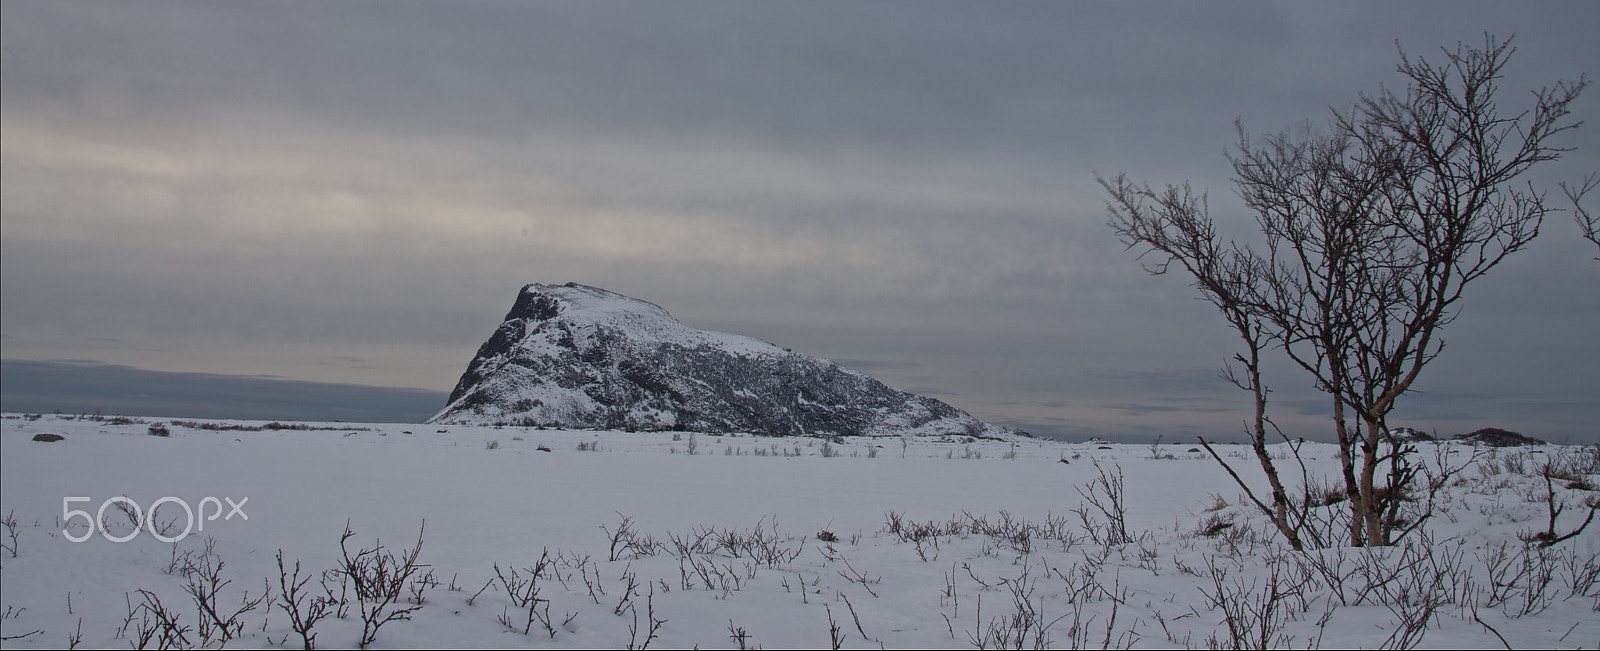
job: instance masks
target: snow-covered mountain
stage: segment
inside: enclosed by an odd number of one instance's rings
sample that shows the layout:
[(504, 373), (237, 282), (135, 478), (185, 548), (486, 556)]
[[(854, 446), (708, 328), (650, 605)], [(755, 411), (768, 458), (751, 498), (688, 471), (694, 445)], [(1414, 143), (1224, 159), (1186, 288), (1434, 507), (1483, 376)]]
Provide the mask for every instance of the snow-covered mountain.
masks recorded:
[(560, 286), (526, 285), (498, 329), (481, 347), (450, 396), (447, 407), (429, 420), (434, 423), (539, 425), (552, 427), (715, 432), (752, 432), (770, 435), (958, 435), (991, 438), (1021, 433), (985, 423), (941, 401), (889, 388), (875, 379), (823, 359), (801, 354), (754, 338), (688, 328), (658, 306), (601, 289), (570, 283)]

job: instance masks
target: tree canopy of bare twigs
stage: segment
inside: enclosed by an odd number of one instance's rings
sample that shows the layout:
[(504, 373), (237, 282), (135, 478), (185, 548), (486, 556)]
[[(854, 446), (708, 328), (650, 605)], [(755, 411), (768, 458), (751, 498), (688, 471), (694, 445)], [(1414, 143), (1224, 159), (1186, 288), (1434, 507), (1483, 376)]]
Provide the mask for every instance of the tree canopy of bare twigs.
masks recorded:
[[(1256, 413), (1250, 432), (1275, 494), (1272, 509), (1258, 501), (1296, 546), (1289, 505), (1263, 448), (1268, 420), (1257, 359), (1268, 343), (1284, 351), (1332, 400), (1333, 420), (1351, 516), (1350, 545), (1389, 545), (1401, 496), (1417, 471), (1407, 461), (1403, 445), (1387, 438), (1387, 416), (1443, 347), (1440, 329), (1452, 321), (1466, 286), (1530, 243), (1549, 211), (1544, 194), (1516, 180), (1531, 167), (1566, 153), (1555, 137), (1581, 124), (1568, 119), (1568, 107), (1589, 83), (1584, 77), (1535, 91), (1535, 107), (1513, 115), (1500, 113), (1497, 82), (1515, 49), (1487, 34), (1482, 47), (1445, 48), (1439, 65), (1401, 53), (1398, 71), (1408, 81), (1404, 91), (1361, 95), (1353, 109), (1335, 112), (1326, 132), (1306, 126), (1253, 139), (1240, 124), (1238, 149), (1229, 155), (1238, 192), (1254, 215), (1261, 236), (1254, 246), (1220, 239), (1203, 201), (1187, 185), (1158, 191), (1121, 176), (1098, 179), (1109, 195), (1110, 224), (1125, 244), (1155, 258), (1145, 269), (1162, 274), (1175, 262), (1189, 272), (1204, 297), (1217, 307), (1245, 344), (1244, 376), (1229, 372), (1228, 378), (1255, 395)], [(1590, 178), (1582, 189), (1566, 189), (1574, 203), (1596, 183)], [(1379, 463), (1387, 463), (1387, 486), (1376, 486)]]
[[(1600, 215), (1593, 214), (1583, 205), (1582, 201), (1587, 194), (1596, 187), (1600, 185), (1600, 175), (1590, 175), (1584, 179), (1583, 183), (1575, 187), (1562, 184), (1562, 189), (1573, 205), (1573, 216), (1584, 238), (1600, 247)], [(1599, 262), (1600, 258), (1594, 258)]]

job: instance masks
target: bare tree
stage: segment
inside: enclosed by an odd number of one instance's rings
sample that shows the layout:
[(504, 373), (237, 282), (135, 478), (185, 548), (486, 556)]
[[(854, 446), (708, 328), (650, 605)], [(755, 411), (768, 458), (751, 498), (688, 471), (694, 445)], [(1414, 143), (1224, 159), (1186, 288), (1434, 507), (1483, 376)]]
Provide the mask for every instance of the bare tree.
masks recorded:
[[(1507, 117), (1495, 105), (1496, 82), (1514, 50), (1486, 34), (1484, 47), (1446, 50), (1442, 66), (1402, 54), (1398, 71), (1409, 80), (1403, 95), (1386, 90), (1361, 96), (1354, 110), (1335, 113), (1329, 134), (1307, 128), (1251, 139), (1239, 125), (1239, 151), (1229, 156), (1240, 194), (1255, 216), (1263, 238), (1262, 248), (1217, 244), (1209, 216), (1196, 205), (1180, 210), (1138, 210), (1137, 189), (1122, 178), (1101, 182), (1110, 194), (1111, 225), (1127, 244), (1162, 254), (1184, 266), (1253, 350), (1250, 333), (1277, 345), (1332, 398), (1334, 427), (1351, 515), (1350, 545), (1390, 545), (1403, 493), (1417, 470), (1408, 463), (1408, 448), (1388, 437), (1387, 417), (1444, 345), (1437, 331), (1452, 320), (1464, 288), (1534, 239), (1547, 212), (1543, 193), (1513, 183), (1532, 166), (1565, 153), (1551, 138), (1580, 124), (1562, 120), (1588, 81), (1564, 82), (1535, 92), (1535, 108)], [(1263, 440), (1259, 371), (1248, 366), (1241, 386), (1258, 391), (1255, 440)], [(1214, 240), (1207, 246), (1172, 246), (1188, 233)], [(1269, 459), (1261, 460), (1275, 491), (1282, 491)], [(1144, 188), (1144, 200), (1187, 193), (1171, 187), (1164, 196)], [(1387, 463), (1386, 486), (1377, 486), (1378, 468)], [(1156, 203), (1181, 208), (1182, 202)]]
[(1586, 77), (1535, 91), (1535, 108), (1513, 116), (1501, 115), (1495, 101), (1497, 81), (1515, 49), (1485, 34), (1484, 47), (1444, 50), (1445, 62), (1438, 66), (1402, 55), (1398, 71), (1410, 80), (1404, 96), (1385, 90), (1374, 96), (1363, 96), (1355, 112), (1336, 118), (1336, 129), (1355, 142), (1354, 162), (1362, 168), (1378, 168), (1380, 198), (1373, 202), (1374, 235), (1382, 241), (1378, 254), (1360, 254), (1353, 281), (1358, 310), (1350, 325), (1350, 347), (1323, 352), (1345, 356), (1347, 369), (1333, 386), (1335, 394), (1358, 415), (1366, 429), (1360, 441), (1362, 464), (1357, 509), (1364, 520), (1366, 544), (1388, 545), (1402, 484), (1409, 478), (1399, 464), (1398, 446), (1391, 453), (1390, 489), (1381, 496), (1374, 485), (1380, 441), (1387, 433), (1386, 418), (1399, 397), (1410, 389), (1423, 367), (1443, 350), (1436, 331), (1451, 321), (1464, 288), (1532, 241), (1548, 211), (1542, 192), (1516, 185), (1515, 180), (1535, 164), (1556, 159), (1569, 149), (1554, 144), (1552, 137), (1581, 124), (1566, 120), (1570, 105), (1588, 84)]

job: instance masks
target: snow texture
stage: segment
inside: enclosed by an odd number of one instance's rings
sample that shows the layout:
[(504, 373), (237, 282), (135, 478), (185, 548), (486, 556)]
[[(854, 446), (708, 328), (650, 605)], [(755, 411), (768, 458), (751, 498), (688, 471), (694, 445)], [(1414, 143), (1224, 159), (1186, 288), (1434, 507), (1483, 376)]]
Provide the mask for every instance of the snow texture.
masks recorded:
[[(1491, 448), (1459, 442), (1418, 443), (1438, 491), (1420, 490), (1402, 515), (1431, 514), (1424, 527), (1394, 548), (1291, 551), (1214, 460), (1190, 447), (931, 437), (827, 439), (397, 424), (221, 422), (0, 414), (0, 633), (6, 649), (134, 647), (141, 631), (159, 631), (154, 600), (186, 639), (173, 647), (301, 648), (288, 617), (277, 558), (307, 579), (300, 605), (340, 596), (353, 607), (313, 627), (320, 648), (354, 648), (364, 636), (355, 594), (342, 588), (340, 533), (350, 528), (347, 554), (396, 555), (421, 543), (414, 574), (392, 608), (418, 608), (378, 629), (370, 648), (830, 648), (1258, 648), (1596, 648), (1600, 643), (1600, 526), (1544, 549), (1522, 542), (1529, 532), (1576, 530), (1600, 479), (1600, 447)], [(1316, 488), (1340, 471), (1334, 446), (1309, 442), (1298, 448)], [(240, 626), (224, 646), (215, 627), (203, 638), (195, 586)], [(197, 528), (174, 542), (187, 522), (181, 505), (169, 501), (137, 522), (108, 499), (123, 496), (147, 510), (168, 495), (196, 508)], [(1244, 445), (1216, 448), (1261, 495), (1266, 487)], [(1312, 508), (1337, 532), (1342, 504)], [(242, 514), (201, 505), (207, 496), (242, 504)], [(1549, 462), (1565, 477), (1550, 485), (1540, 471)], [(1287, 443), (1268, 450), (1294, 467)], [(1565, 510), (1550, 523), (1551, 497)]]

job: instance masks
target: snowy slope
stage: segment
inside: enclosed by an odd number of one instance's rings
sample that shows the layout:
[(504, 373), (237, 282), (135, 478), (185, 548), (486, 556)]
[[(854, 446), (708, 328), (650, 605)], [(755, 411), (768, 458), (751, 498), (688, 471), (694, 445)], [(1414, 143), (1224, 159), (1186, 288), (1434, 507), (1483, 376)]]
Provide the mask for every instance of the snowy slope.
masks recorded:
[(940, 401), (895, 390), (863, 374), (753, 338), (688, 328), (658, 306), (599, 289), (570, 283), (562, 286), (528, 285), (522, 289), (505, 320), (480, 349), (450, 396), (449, 405), (429, 422), (584, 427), (649, 431), (754, 432), (779, 436), (812, 435), (925, 436), (955, 434), (987, 438), (1009, 436), (1009, 430), (984, 423)]

